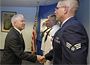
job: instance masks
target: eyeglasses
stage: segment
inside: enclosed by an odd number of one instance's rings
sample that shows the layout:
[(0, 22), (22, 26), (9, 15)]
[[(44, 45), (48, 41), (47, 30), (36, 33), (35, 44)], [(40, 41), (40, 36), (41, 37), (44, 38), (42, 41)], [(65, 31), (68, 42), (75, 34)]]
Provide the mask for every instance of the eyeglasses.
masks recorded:
[(56, 7), (55, 10), (58, 10), (60, 8), (65, 8), (65, 6), (61, 6), (63, 7)]

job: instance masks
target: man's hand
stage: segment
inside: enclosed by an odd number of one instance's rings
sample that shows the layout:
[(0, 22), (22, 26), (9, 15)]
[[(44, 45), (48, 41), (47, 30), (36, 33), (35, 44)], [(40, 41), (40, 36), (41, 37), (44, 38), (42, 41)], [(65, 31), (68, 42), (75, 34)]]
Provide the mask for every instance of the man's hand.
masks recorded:
[(37, 55), (37, 58), (38, 62), (42, 64), (43, 63), (47, 61), (45, 57), (46, 56), (43, 56)]

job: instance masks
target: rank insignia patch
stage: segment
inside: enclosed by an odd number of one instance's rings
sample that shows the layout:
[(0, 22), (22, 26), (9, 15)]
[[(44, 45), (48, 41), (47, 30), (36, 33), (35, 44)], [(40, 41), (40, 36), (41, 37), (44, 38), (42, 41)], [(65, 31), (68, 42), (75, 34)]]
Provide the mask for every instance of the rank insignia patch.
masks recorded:
[(78, 44), (73, 45), (68, 42), (66, 42), (66, 47), (72, 51), (75, 51), (81, 48), (81, 43), (76, 43)]

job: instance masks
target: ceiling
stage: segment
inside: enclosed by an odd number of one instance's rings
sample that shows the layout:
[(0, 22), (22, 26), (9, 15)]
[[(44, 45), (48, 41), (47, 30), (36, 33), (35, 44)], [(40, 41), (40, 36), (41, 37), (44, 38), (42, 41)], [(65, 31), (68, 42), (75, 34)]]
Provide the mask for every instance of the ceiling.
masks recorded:
[(58, 2), (60, 0), (0, 0), (0, 6), (9, 6), (22, 7), (31, 7), (42, 6), (54, 4)]

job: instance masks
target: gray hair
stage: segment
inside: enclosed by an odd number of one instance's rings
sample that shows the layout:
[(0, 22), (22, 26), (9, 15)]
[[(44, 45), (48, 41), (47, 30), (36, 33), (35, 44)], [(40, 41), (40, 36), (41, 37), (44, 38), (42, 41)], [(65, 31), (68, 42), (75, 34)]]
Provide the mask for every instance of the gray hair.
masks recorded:
[(15, 22), (21, 17), (25, 17), (21, 14), (16, 14), (18, 15), (14, 15), (11, 19), (12, 24), (14, 27), (14, 22)]
[(76, 12), (79, 8), (79, 1), (77, 0), (60, 0), (59, 3), (60, 1), (60, 5), (64, 6), (68, 6), (69, 10), (69, 13), (76, 13)]

